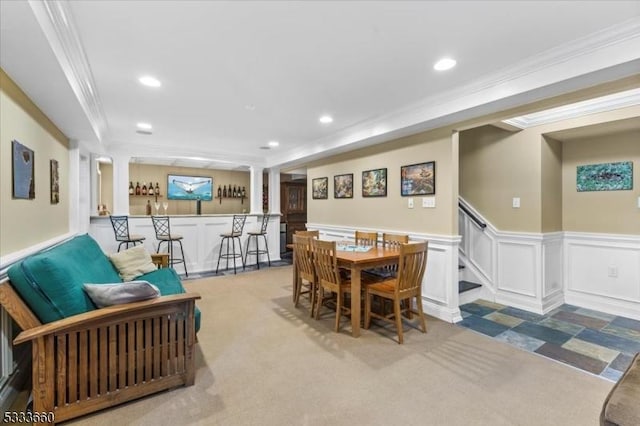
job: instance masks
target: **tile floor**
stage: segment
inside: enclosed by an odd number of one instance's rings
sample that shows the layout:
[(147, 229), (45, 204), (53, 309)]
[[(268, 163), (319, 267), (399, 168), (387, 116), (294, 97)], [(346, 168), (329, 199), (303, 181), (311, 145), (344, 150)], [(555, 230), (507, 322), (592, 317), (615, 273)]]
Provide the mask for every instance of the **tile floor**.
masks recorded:
[(615, 382), (619, 379), (630, 363), (635, 353), (640, 352), (640, 321), (630, 319), (565, 304), (545, 315), (539, 315), (515, 308), (481, 300), (460, 306), (463, 320), (457, 324), (528, 351), (553, 359)]

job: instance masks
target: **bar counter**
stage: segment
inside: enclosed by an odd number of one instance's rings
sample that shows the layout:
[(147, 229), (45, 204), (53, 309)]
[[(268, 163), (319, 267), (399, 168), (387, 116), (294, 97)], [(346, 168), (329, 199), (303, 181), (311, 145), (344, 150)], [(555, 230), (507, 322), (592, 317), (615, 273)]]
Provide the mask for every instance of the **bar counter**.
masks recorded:
[[(221, 239), (220, 234), (231, 232), (233, 214), (204, 214), (202, 215), (170, 215), (171, 233), (181, 235), (188, 273), (216, 270)], [(105, 253), (112, 253), (117, 251), (118, 245), (109, 216), (91, 216), (90, 221), (90, 227), (89, 234), (98, 241)], [(129, 220), (129, 233), (145, 236), (144, 245), (150, 253), (155, 253), (158, 245), (153, 226), (151, 216), (144, 216), (130, 215)], [(279, 236), (280, 228), (280, 214), (270, 215), (267, 237), (271, 261), (280, 260)], [(262, 215), (246, 214), (247, 217), (241, 239), (243, 254), (246, 250), (247, 236), (248, 231), (260, 231)], [(247, 265), (255, 265), (255, 255), (250, 255), (247, 260)], [(178, 263), (175, 267), (178, 273), (183, 274), (185, 269)], [(220, 270), (227, 268), (224, 258), (220, 263)], [(260, 248), (263, 249), (264, 240), (260, 238)], [(260, 257), (261, 262), (266, 262), (266, 255)], [(251, 248), (254, 248), (255, 241), (252, 237)], [(166, 250), (166, 243), (161, 249)], [(232, 259), (229, 265), (232, 269)], [(175, 251), (174, 255), (179, 256)]]

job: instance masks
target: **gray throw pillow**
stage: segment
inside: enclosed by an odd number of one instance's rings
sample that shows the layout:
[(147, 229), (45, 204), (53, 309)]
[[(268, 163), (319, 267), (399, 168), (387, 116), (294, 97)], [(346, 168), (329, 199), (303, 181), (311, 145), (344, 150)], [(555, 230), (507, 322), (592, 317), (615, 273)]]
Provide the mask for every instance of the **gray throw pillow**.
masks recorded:
[(152, 284), (146, 281), (129, 281), (131, 282), (98, 284), (84, 284), (84, 289), (96, 306), (100, 308), (113, 305), (127, 303), (155, 298), (161, 295), (158, 288)]

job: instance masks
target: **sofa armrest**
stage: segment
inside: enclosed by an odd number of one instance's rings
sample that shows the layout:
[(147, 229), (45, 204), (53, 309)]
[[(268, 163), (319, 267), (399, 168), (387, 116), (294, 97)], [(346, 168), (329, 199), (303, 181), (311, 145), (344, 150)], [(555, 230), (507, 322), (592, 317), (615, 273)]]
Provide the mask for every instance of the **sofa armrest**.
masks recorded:
[(156, 312), (165, 308), (169, 311), (175, 310), (175, 305), (186, 303), (195, 306), (195, 301), (202, 297), (197, 293), (183, 293), (181, 294), (163, 296), (153, 299), (144, 301), (111, 306), (76, 315), (29, 329), (22, 332), (14, 339), (14, 344), (18, 344), (51, 334), (68, 332), (74, 329), (89, 328), (94, 325), (106, 326), (112, 323), (116, 323), (128, 319), (136, 319), (148, 312), (152, 311)]
[(159, 268), (167, 268), (169, 265), (169, 254), (167, 253), (157, 253), (155, 254), (151, 254), (152, 263), (158, 267)]

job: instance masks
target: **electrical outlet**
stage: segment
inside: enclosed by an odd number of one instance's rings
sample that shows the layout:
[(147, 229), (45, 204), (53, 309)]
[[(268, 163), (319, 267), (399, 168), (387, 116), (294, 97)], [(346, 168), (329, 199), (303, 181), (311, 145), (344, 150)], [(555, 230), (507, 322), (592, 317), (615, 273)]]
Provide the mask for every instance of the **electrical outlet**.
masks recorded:
[(518, 197), (514, 197), (512, 200), (512, 207), (515, 208), (520, 208), (520, 198)]
[(609, 266), (608, 269), (608, 277), (617, 278), (618, 274), (618, 270), (617, 266)]
[(413, 207), (414, 209), (414, 199), (412, 198), (408, 198), (408, 208), (412, 209)]
[(422, 207), (425, 208), (435, 208), (435, 197), (423, 197), (422, 200)]

